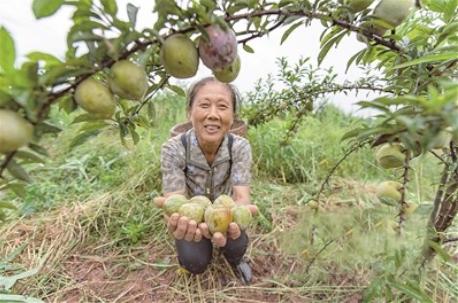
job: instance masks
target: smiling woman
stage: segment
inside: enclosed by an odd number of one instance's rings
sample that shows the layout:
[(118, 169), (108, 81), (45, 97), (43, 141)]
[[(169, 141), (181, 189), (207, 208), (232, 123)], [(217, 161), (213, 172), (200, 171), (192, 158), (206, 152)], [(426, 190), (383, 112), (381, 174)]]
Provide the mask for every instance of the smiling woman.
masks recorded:
[[(212, 77), (208, 77), (197, 82), (189, 89), (187, 114), (193, 127), (184, 133), (170, 139), (162, 146), (161, 159), (161, 168), (163, 176), (163, 187), (164, 197), (155, 200), (156, 204), (162, 207), (165, 198), (175, 194), (183, 194), (190, 198), (196, 196), (203, 195), (213, 201), (220, 195), (231, 195), (236, 204), (246, 204), (254, 214), (257, 210), (256, 206), (250, 204), (250, 190), (251, 148), (249, 142), (244, 138), (229, 132), (235, 120), (238, 104), (238, 96), (235, 88)], [(248, 237), (235, 222), (230, 223), (227, 233), (215, 232), (212, 236), (206, 223), (198, 223), (176, 213), (166, 218), (169, 231), (175, 236), (179, 263), (186, 269), (192, 273), (196, 274), (204, 272), (212, 258), (212, 243), (221, 248), (226, 259), (237, 271), (244, 282), (249, 282), (251, 278), (251, 271), (247, 263), (242, 260), (248, 244)]]

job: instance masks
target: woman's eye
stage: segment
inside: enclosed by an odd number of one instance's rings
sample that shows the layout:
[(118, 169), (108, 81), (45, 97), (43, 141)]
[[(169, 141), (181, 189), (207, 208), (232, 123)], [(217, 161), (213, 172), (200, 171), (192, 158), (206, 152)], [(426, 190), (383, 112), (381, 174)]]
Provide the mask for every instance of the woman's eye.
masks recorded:
[(206, 103), (201, 103), (200, 106), (202, 108), (207, 108), (210, 106)]

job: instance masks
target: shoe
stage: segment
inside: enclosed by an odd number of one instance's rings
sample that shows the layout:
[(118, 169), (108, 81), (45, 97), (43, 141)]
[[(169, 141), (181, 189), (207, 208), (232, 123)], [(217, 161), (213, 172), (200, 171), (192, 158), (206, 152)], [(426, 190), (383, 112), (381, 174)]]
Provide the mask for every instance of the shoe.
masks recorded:
[(248, 285), (252, 280), (252, 270), (250, 266), (247, 262), (243, 261), (242, 260), (239, 264), (233, 267), (234, 270), (242, 282), (243, 284)]

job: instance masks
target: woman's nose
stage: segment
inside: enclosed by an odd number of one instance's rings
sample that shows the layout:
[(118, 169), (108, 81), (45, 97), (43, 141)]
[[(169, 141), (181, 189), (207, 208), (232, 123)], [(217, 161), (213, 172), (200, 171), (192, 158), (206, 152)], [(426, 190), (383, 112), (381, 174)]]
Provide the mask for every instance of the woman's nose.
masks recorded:
[(218, 115), (218, 110), (216, 106), (210, 106), (209, 109), (208, 115), (212, 117), (217, 117)]

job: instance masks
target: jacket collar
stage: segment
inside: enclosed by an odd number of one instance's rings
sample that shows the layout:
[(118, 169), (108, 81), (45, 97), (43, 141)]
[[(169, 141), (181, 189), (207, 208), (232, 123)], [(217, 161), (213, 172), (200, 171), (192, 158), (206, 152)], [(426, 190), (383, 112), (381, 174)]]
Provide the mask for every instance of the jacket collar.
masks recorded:
[(224, 162), (229, 161), (230, 158), (228, 148), (228, 138), (227, 133), (224, 137), (223, 141), (220, 146), (218, 150), (215, 158), (211, 166), (208, 163), (204, 155), (204, 154), (199, 145), (194, 128), (193, 128), (188, 131), (187, 137), (188, 141), (188, 145), (190, 148), (189, 153), (190, 151), (190, 157), (189, 162), (194, 165), (206, 170), (210, 170), (214, 167)]

